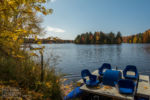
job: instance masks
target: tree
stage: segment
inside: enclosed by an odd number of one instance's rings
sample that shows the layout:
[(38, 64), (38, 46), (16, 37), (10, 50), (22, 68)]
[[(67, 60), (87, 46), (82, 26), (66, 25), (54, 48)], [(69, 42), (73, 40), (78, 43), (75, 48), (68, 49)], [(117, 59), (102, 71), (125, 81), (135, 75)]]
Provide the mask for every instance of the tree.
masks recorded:
[(2, 52), (1, 55), (10, 56), (15, 57), (20, 55), (21, 53), (20, 47), (23, 42), (25, 37), (27, 37), (32, 36), (37, 37), (35, 36), (42, 33), (42, 29), (40, 26), (41, 21), (40, 17), (37, 16), (37, 13), (41, 13), (44, 15), (46, 15), (52, 12), (52, 9), (46, 9), (42, 4), (46, 3), (46, 0), (0, 0), (0, 52)]
[(138, 37), (134, 36), (133, 41), (133, 43), (137, 43), (137, 38)]
[[(108, 44), (106, 43), (111, 44), (113, 44), (120, 43), (118, 44), (122, 43), (122, 37), (120, 32), (119, 31), (117, 35), (115, 38), (115, 34), (112, 32), (111, 32), (108, 34), (105, 33), (101, 31), (102, 32), (94, 32), (94, 34), (91, 33), (93, 32), (87, 32), (80, 35), (82, 36), (78, 35), (75, 39), (75, 43), (90, 44)], [(80, 43), (79, 41), (80, 39)]]
[(106, 39), (106, 37), (104, 33), (104, 32), (101, 31), (100, 34), (100, 44), (103, 44), (105, 39)]
[(95, 32), (94, 35), (94, 40), (95, 44), (99, 44), (100, 36), (100, 32)]
[(89, 33), (89, 38), (90, 44), (93, 44), (94, 42), (94, 37), (92, 33), (90, 31)]
[(85, 38), (85, 34), (82, 34), (81, 37), (81, 44), (85, 44), (86, 42)]
[(148, 30), (144, 32), (143, 35), (143, 43), (150, 43), (150, 30)]
[(115, 39), (115, 36), (113, 32), (110, 32), (108, 35), (108, 42), (109, 44), (113, 44)]
[(143, 37), (142, 33), (139, 33), (138, 36), (138, 43), (142, 43), (143, 39), (142, 41)]
[(75, 40), (75, 43), (78, 43), (76, 44), (80, 43), (81, 36), (79, 35), (78, 35)]
[(89, 44), (90, 42), (89, 38), (89, 34), (90, 33), (86, 32), (85, 37), (86, 44)]
[(122, 36), (120, 32), (118, 32), (116, 36), (116, 40), (115, 38), (116, 42), (117, 43), (119, 44), (122, 43), (123, 39), (122, 40)]

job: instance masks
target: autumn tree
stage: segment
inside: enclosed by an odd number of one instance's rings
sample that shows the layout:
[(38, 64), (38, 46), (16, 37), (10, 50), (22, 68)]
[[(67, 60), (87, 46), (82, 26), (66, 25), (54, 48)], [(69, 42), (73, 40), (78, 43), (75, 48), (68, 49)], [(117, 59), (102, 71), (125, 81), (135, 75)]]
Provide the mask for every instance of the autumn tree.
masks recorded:
[[(62, 97), (61, 92), (59, 86), (59, 78), (56, 74), (54, 70), (55, 69), (46, 69), (46, 68), (42, 71), (45, 73), (44, 78), (45, 78), (44, 82), (40, 83), (41, 74), (41, 67), (39, 63), (34, 61), (31, 57), (27, 51), (23, 51), (21, 46), (24, 42), (24, 39), (28, 37), (34, 37), (35, 41), (37, 40), (37, 35), (38, 35), (44, 32), (40, 25), (42, 19), (38, 16), (40, 12), (41, 14), (39, 15), (46, 15), (52, 13), (52, 9), (48, 9), (44, 7), (44, 4), (48, 1), (46, 0), (0, 0), (0, 79), (1, 83), (2, 81), (6, 82), (10, 84), (10, 81), (15, 81), (15, 85), (13, 86), (22, 87), (21, 91), (22, 93), (22, 89), (26, 89), (27, 93), (28, 92), (27, 90), (33, 91), (33, 94), (35, 94), (35, 91), (40, 93), (36, 99), (33, 97), (36, 96), (31, 94), (31, 95), (35, 100), (39, 99), (44, 100), (42, 99), (57, 100), (61, 100)], [(23, 98), (18, 97), (21, 99)], [(42, 95), (44, 96), (39, 96)]]
[(100, 32), (95, 32), (94, 35), (94, 40), (95, 44), (99, 44), (100, 36)]
[(90, 44), (93, 44), (94, 42), (94, 37), (92, 33), (93, 32), (89, 32), (89, 38)]
[(133, 35), (123, 37), (123, 42), (128, 43), (150, 43), (150, 29), (142, 33), (140, 33)]
[(93, 32), (95, 33), (90, 32), (82, 33), (82, 34), (77, 36), (75, 39), (75, 43), (80, 44), (118, 44), (122, 43), (122, 37), (120, 32), (116, 33), (118, 34), (116, 36), (115, 33), (111, 32), (108, 34), (105, 33), (101, 31), (99, 32)]
[(148, 30), (144, 32), (143, 35), (143, 43), (150, 43), (150, 30)]
[(41, 13), (44, 15), (46, 15), (52, 12), (52, 9), (46, 9), (42, 4), (46, 3), (48, 1), (44, 0), (0, 0), (0, 50), (1, 54), (5, 55), (6, 56), (19, 56), (20, 48), (21, 44), (24, 42), (24, 38), (27, 37), (32, 36), (37, 37), (35, 36), (42, 33), (42, 29), (40, 25), (41, 21), (40, 17), (36, 14)]
[(133, 39), (133, 43), (137, 43), (137, 36), (134, 36)]
[(85, 43), (88, 44), (89, 44), (89, 33), (87, 31), (84, 36), (85, 38)]

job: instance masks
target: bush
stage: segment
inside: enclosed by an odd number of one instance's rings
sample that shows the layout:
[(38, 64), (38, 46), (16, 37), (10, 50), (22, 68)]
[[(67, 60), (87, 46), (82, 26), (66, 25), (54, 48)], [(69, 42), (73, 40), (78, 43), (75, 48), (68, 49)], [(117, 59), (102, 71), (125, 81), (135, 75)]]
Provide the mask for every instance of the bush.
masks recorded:
[(0, 54), (0, 80), (4, 82), (6, 86), (7, 85), (21, 87), (27, 94), (30, 90), (31, 92), (31, 96), (33, 96), (33, 98), (48, 98), (54, 100), (61, 100), (62, 96), (61, 93), (60, 84), (61, 86), (59, 79), (60, 81), (60, 75), (56, 75), (55, 68), (49, 68), (49, 66), (45, 66), (44, 73), (44, 81), (42, 82), (40, 82), (41, 74), (41, 68), (40, 63), (35, 63), (28, 54), (28, 53), (23, 52), (22, 55), (24, 56), (17, 57), (13, 58), (15, 57), (6, 56), (2, 55), (1, 51)]

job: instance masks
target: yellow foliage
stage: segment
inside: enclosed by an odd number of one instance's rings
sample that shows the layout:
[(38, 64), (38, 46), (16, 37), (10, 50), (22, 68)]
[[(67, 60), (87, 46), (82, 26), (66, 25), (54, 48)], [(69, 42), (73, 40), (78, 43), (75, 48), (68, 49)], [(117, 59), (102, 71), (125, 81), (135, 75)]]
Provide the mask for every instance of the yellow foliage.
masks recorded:
[(15, 53), (16, 52), (12, 51), (12, 55), (15, 55)]
[(133, 43), (136, 43), (137, 42), (137, 38), (136, 35), (133, 39)]
[(13, 39), (15, 42), (18, 38), (18, 36), (14, 36)]
[(16, 54), (18, 55), (14, 55), (15, 59), (16, 58), (24, 59), (24, 56), (20, 55)]
[(7, 1), (9, 2), (7, 3), (11, 5), (15, 3), (14, 2), (13, 0), (9, 0), (11, 1)]
[(96, 37), (97, 42), (100, 38), (99, 36), (96, 36)]
[(36, 42), (39, 44), (42, 44), (41, 41)]
[(17, 32), (24, 32), (24, 29), (19, 29), (17, 30), (15, 31)]
[(37, 6), (33, 8), (37, 9), (35, 10), (37, 11), (41, 11), (39, 7)]
[(39, 40), (38, 39), (36, 35), (35, 37), (35, 41)]
[(37, 57), (39, 56), (35, 53), (30, 53), (31, 56), (37, 56)]
[[(2, 0), (0, 3), (0, 34), (0, 40), (1, 52), (6, 55), (10, 55), (12, 56), (10, 52), (16, 52), (17, 54), (18, 50), (19, 52), (20, 46), (24, 41), (24, 38), (27, 37), (34, 35), (34, 36), (39, 34), (43, 31), (42, 30), (39, 24), (41, 22), (39, 17), (37, 15), (38, 12), (40, 12), (45, 15), (50, 14), (46, 11), (50, 10), (44, 7), (43, 4), (46, 3), (46, 0)], [(24, 58), (22, 57), (17, 55), (16, 57), (19, 58)], [(41, 44), (40, 41), (39, 44)], [(35, 11), (36, 9), (36, 13)], [(11, 53), (13, 54), (15, 53)], [(35, 26), (37, 27), (34, 27)]]
[(45, 15), (47, 15), (47, 12), (45, 11), (41, 12)]
[(32, 68), (32, 71), (36, 70), (35, 69), (34, 65)]
[(51, 86), (52, 86), (50, 82), (46, 82), (46, 86), (49, 88), (51, 88)]

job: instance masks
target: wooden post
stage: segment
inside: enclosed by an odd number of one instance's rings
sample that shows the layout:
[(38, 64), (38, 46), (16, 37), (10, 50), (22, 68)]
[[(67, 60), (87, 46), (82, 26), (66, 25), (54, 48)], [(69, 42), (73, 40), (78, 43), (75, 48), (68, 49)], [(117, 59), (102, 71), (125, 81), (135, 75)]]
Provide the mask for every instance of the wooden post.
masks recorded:
[(42, 83), (44, 80), (44, 69), (43, 56), (43, 51), (44, 47), (34, 48), (33, 47), (29, 45), (31, 51), (32, 50), (39, 50), (39, 52), (41, 56), (41, 79), (40, 79)]
[(43, 82), (44, 78), (44, 72), (43, 59), (43, 53), (41, 53), (41, 82)]

